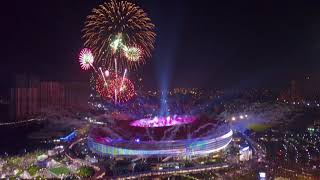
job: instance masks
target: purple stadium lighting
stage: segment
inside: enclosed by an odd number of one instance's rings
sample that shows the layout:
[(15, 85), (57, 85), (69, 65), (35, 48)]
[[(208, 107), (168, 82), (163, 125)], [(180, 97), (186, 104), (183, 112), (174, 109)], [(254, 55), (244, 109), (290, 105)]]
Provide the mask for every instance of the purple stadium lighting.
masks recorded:
[(187, 115), (182, 116), (174, 115), (173, 116), (161, 117), (156, 116), (153, 118), (148, 118), (137, 120), (131, 123), (130, 125), (136, 127), (163, 127), (180, 125), (184, 124), (188, 124), (193, 122), (197, 119), (193, 116), (189, 116)]

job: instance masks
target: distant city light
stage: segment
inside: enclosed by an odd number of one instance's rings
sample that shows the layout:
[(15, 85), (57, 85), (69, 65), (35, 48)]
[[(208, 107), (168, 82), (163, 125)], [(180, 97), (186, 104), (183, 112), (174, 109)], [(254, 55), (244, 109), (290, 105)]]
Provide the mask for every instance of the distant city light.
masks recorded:
[(234, 117), (232, 117), (232, 121), (235, 121), (237, 119)]
[(245, 117), (242, 115), (239, 116), (241, 120), (242, 119)]
[(264, 172), (259, 172), (259, 175), (260, 179), (265, 179), (266, 177), (266, 173)]

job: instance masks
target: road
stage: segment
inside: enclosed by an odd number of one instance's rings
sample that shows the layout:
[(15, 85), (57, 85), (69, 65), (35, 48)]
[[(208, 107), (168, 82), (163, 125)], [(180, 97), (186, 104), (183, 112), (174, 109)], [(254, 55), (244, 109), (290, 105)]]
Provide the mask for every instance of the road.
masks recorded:
[(264, 162), (265, 162), (266, 154), (266, 150), (260, 145), (254, 141), (249, 137), (243, 133), (241, 133), (241, 134), (245, 140), (249, 143), (250, 147), (253, 149), (253, 153), (255, 154), (254, 158), (259, 162), (263, 161)]
[(77, 139), (69, 145), (65, 152), (65, 154), (69, 160), (82, 165), (89, 166), (93, 168), (94, 168), (95, 172), (94, 176), (91, 178), (96, 179), (100, 179), (104, 178), (105, 174), (105, 172), (103, 168), (92, 164), (87, 162), (87, 161), (80, 159), (77, 158), (73, 156), (72, 149), (75, 145), (81, 142), (87, 138), (79, 138)]
[(121, 176), (115, 177), (110, 177), (110, 179), (121, 180), (133, 179), (151, 177), (164, 176), (182, 174), (186, 174), (199, 173), (205, 171), (209, 171), (227, 168), (229, 167), (229, 164), (225, 163), (219, 163), (221, 164), (210, 165), (206, 165), (198, 167), (193, 167), (177, 169), (163, 170), (157, 171), (143, 172), (139, 173), (135, 173), (128, 175)]

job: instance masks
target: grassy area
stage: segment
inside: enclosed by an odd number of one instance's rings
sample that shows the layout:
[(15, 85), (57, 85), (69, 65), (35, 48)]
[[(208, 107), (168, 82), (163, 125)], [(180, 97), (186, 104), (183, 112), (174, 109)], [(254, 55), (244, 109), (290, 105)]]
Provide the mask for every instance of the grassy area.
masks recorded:
[(20, 168), (23, 169), (28, 167), (34, 163), (37, 157), (38, 156), (46, 152), (44, 151), (40, 151), (38, 150), (33, 152), (27, 153), (21, 156), (14, 156), (6, 158), (3, 159), (7, 161), (7, 165), (10, 167)]
[(58, 176), (62, 175), (66, 175), (70, 173), (70, 170), (67, 168), (63, 166), (58, 167), (49, 169), (49, 171)]
[(85, 178), (91, 177), (94, 173), (94, 169), (91, 167), (85, 166), (83, 166), (79, 168), (78, 173), (79, 176)]
[(12, 157), (8, 159), (8, 163), (7, 164), (12, 167), (22, 167), (22, 165), (23, 159), (21, 157), (15, 156), (17, 157)]
[(40, 168), (39, 167), (35, 165), (31, 165), (27, 170), (30, 175), (32, 176), (36, 175), (36, 174), (39, 170)]
[(249, 130), (250, 129), (256, 132), (261, 132), (265, 131), (270, 128), (271, 128), (271, 125), (263, 124), (252, 124), (249, 126)]

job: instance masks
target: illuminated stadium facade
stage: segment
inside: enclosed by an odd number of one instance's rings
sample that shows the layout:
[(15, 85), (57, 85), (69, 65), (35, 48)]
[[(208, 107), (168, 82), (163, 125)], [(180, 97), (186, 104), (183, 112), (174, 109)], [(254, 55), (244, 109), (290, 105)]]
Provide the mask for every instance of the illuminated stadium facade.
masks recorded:
[[(200, 156), (219, 151), (225, 148), (232, 140), (233, 132), (228, 125), (223, 122), (215, 121), (207, 119), (200, 119), (188, 116), (186, 121), (186, 116), (173, 116), (165, 118), (168, 122), (175, 122), (170, 126), (165, 123), (159, 123), (164, 126), (159, 127), (159, 124), (152, 123), (155, 127), (145, 127), (145, 122), (142, 127), (136, 126), (142, 121), (123, 121), (103, 127), (99, 126), (92, 129), (88, 138), (88, 144), (90, 149), (97, 154), (109, 156), (128, 156), (159, 157), (166, 157), (170, 156), (174, 157), (193, 156)], [(164, 118), (157, 118), (163, 122)], [(150, 120), (154, 121), (154, 117)], [(175, 120), (173, 121), (169, 121), (169, 119)], [(180, 119), (182, 123), (179, 124)], [(186, 124), (187, 121), (191, 123)], [(143, 119), (144, 122), (147, 119)]]

